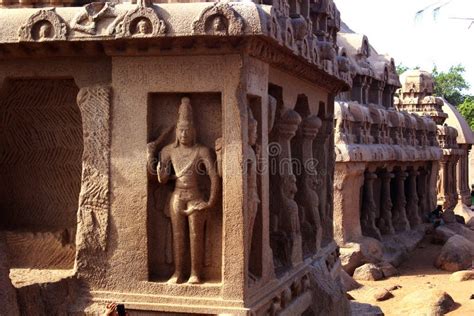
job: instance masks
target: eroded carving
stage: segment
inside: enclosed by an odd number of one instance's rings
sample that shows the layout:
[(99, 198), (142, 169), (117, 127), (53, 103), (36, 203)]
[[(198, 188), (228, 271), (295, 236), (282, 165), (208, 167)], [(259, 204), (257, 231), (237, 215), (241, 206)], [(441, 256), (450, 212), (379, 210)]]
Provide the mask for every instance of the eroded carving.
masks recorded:
[(58, 14), (57, 15), (54, 8), (52, 9), (44, 10), (40, 10), (34, 13), (23, 26), (22, 25), (19, 31), (19, 41), (47, 41), (66, 40), (67, 30), (67, 26)]
[[(164, 147), (161, 152), (157, 168), (158, 181), (163, 184), (171, 180), (175, 180), (175, 185), (170, 202), (170, 214), (173, 233), (173, 250), (175, 269), (174, 273), (168, 283), (182, 283), (188, 274), (185, 259), (188, 253), (187, 241), (189, 237), (189, 252), (191, 260), (191, 269), (188, 283), (194, 284), (202, 282), (202, 272), (204, 261), (204, 231), (206, 220), (206, 212), (214, 207), (217, 201), (219, 188), (217, 171), (214, 164), (214, 158), (209, 148), (197, 143), (192, 108), (189, 98), (182, 98), (179, 108), (176, 130), (176, 138), (175, 142)], [(198, 179), (204, 170), (210, 181), (210, 195), (207, 202), (199, 187)]]
[(217, 2), (212, 6), (204, 9), (199, 18), (193, 22), (193, 34), (225, 36), (237, 36), (243, 34), (244, 23), (242, 19), (229, 3), (225, 2)]
[(123, 17), (123, 21), (117, 24), (116, 30), (117, 37), (150, 37), (161, 36), (165, 35), (166, 31), (166, 25), (164, 21), (160, 18), (152, 7), (139, 6), (135, 9), (129, 12)]
[(94, 35), (97, 33), (97, 23), (100, 19), (109, 18), (113, 18), (117, 16), (114, 12), (114, 8), (115, 4), (107, 2), (93, 2), (88, 4), (81, 8), (79, 13), (73, 18), (70, 25), (72, 30), (87, 34)]

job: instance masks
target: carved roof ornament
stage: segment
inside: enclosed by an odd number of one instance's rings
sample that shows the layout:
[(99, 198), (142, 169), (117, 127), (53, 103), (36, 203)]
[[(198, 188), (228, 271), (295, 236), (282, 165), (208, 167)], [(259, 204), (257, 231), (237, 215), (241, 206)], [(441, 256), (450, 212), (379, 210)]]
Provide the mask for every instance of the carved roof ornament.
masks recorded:
[(96, 35), (97, 31), (96, 27), (99, 20), (111, 17), (115, 18), (117, 16), (114, 11), (115, 3), (105, 2), (93, 2), (84, 6), (80, 10), (72, 20), (70, 24), (71, 29), (75, 31), (92, 35)]
[(204, 9), (199, 18), (193, 22), (193, 34), (228, 36), (237, 36), (243, 34), (244, 24), (243, 20), (228, 2), (216, 2), (214, 5)]
[(137, 8), (128, 12), (124, 17), (122, 22), (117, 25), (117, 37), (153, 37), (166, 35), (166, 24), (158, 15), (148, 1), (139, 1)]
[(19, 30), (19, 41), (51, 41), (66, 40), (66, 36), (68, 31), (66, 23), (56, 13), (54, 8), (50, 9), (44, 10), (39, 10), (29, 17), (27, 21)]

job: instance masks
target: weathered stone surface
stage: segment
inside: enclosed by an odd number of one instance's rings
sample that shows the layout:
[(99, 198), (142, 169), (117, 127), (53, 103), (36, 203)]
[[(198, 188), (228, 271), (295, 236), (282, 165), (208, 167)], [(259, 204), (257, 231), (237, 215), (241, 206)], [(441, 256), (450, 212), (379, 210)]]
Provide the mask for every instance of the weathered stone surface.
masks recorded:
[(350, 304), (351, 309), (351, 313), (352, 315), (363, 316), (383, 316), (384, 314), (381, 308), (377, 306), (375, 306), (368, 304), (356, 302), (351, 301)]
[(313, 297), (313, 303), (310, 308), (315, 315), (332, 315), (336, 316), (341, 315), (349, 315), (350, 311), (350, 305), (338, 276), (334, 279), (321, 262), (316, 262), (311, 266), (310, 281)]
[(399, 271), (389, 263), (385, 262), (384, 262), (377, 265), (380, 269), (382, 272), (384, 277), (387, 278), (393, 276), (399, 275)]
[(378, 289), (374, 294), (374, 298), (378, 301), (384, 301), (394, 297), (394, 296), (389, 290), (385, 289)]
[(465, 271), (458, 271), (453, 273), (450, 277), (450, 281), (459, 282), (463, 281), (474, 280), (474, 270), (467, 270)]
[(4, 233), (0, 233), (0, 307), (1, 309), (0, 314), (5, 315), (19, 315), (19, 311), (17, 301), (16, 291), (11, 282), (9, 275), (10, 268), (7, 254), (5, 240), (3, 234)]
[(388, 291), (392, 291), (397, 290), (403, 287), (400, 285), (394, 285), (390, 287), (389, 286)]
[(435, 264), (436, 267), (447, 271), (452, 271), (452, 272), (470, 268), (474, 257), (474, 243), (460, 235), (455, 235), (448, 240), (441, 250), (441, 252), (436, 259)]
[(381, 261), (383, 255), (383, 251), (382, 244), (378, 240), (369, 237), (365, 237), (358, 243), (349, 243), (340, 248), (341, 256), (341, 261), (343, 269), (350, 275), (354, 274), (355, 269), (365, 263), (377, 263)]
[(380, 280), (383, 278), (383, 274), (380, 268), (375, 265), (376, 264), (372, 264), (368, 263), (370, 264), (365, 264), (360, 267), (356, 269), (353, 276), (355, 280), (375, 281)]
[(455, 303), (451, 296), (447, 293), (440, 290), (425, 290), (419, 290), (408, 295), (403, 298), (400, 303), (400, 308), (399, 310), (400, 314), (404, 313), (410, 315), (427, 315), (440, 316), (450, 311), (455, 307)]
[(345, 270), (341, 269), (341, 282), (343, 287), (345, 291), (351, 291), (360, 288), (362, 285), (352, 278)]
[(442, 216), (441, 216), (445, 223), (449, 224), (450, 223), (456, 223), (456, 221), (455, 214), (453, 210), (447, 210), (443, 212)]

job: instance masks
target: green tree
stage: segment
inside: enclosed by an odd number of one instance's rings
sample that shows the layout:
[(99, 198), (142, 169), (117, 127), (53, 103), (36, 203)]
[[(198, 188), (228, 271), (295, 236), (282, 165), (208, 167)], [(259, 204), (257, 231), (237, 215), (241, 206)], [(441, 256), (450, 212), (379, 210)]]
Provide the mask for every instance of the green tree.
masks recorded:
[(472, 96), (467, 96), (464, 101), (464, 102), (459, 105), (458, 109), (460, 113), (466, 120), (470, 127), (474, 130), (474, 97)]
[(404, 73), (405, 71), (409, 70), (409, 67), (405, 66), (405, 65), (401, 63), (397, 65), (396, 66), (396, 70), (398, 75), (400, 75)]
[(451, 66), (447, 72), (439, 71), (435, 65), (432, 72), (432, 73), (435, 84), (434, 93), (438, 96), (445, 98), (448, 102), (456, 106), (457, 106), (464, 102), (467, 95), (463, 92), (470, 87), (469, 83), (465, 80), (464, 76), (465, 68), (461, 65), (457, 65), (455, 66)]

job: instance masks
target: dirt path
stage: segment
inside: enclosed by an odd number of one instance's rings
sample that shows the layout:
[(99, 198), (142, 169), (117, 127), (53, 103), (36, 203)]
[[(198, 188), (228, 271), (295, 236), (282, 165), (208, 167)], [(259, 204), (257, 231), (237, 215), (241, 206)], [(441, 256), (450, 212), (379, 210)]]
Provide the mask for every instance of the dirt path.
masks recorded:
[[(400, 301), (408, 294), (421, 289), (439, 289), (448, 293), (459, 306), (447, 315), (454, 316), (474, 315), (474, 300), (470, 299), (471, 294), (474, 294), (474, 280), (462, 282), (454, 282), (449, 280), (451, 273), (436, 269), (433, 264), (442, 247), (441, 245), (436, 245), (429, 243), (430, 238), (425, 238), (405, 262), (398, 268), (401, 275), (397, 277), (392, 277), (388, 279), (379, 281), (358, 281), (365, 286), (360, 289), (349, 292), (358, 302), (367, 303), (379, 306), (387, 316), (396, 315), (401, 315), (397, 310)], [(373, 297), (375, 290), (383, 288), (389, 288), (395, 285), (399, 285), (403, 288), (392, 291), (392, 293), (395, 297), (383, 302), (377, 302)]]

